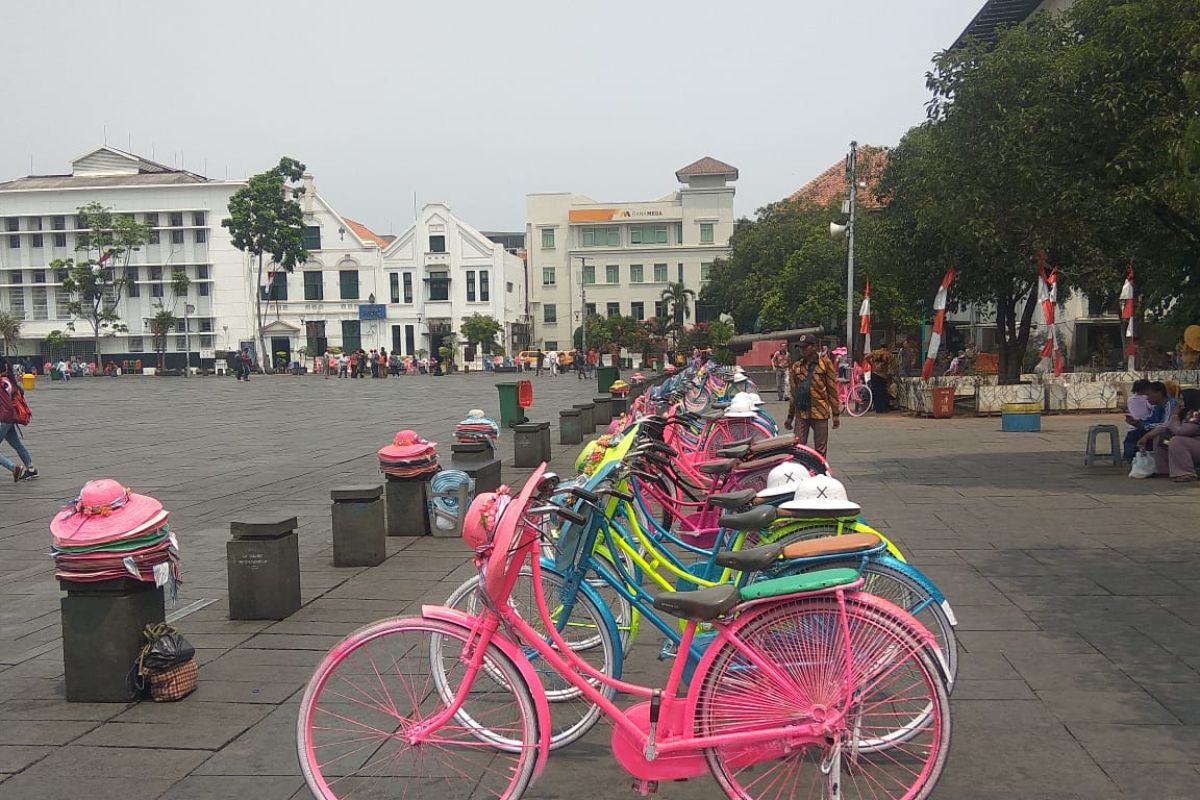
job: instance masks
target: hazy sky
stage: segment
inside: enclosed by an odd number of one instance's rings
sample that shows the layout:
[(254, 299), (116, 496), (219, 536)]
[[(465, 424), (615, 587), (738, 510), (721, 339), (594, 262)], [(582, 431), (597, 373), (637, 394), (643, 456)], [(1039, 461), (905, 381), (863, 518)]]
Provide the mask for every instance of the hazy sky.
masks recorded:
[(385, 233), (402, 231), (412, 219), (413, 202), (446, 201), (459, 216), (480, 229), (523, 229), (527, 192), (574, 191), (602, 200), (650, 200), (676, 188), (674, 170), (706, 154), (738, 166), (737, 211), (742, 216), (793, 191), (843, 155), (850, 140), (890, 146), (923, 117), (924, 75), (933, 52), (948, 47), (982, 5), (983, 0), (854, 0), (607, 2), (337, 2), (245, 0), (174, 3), (111, 0), (105, 3), (44, 1), (6, 4), (3, 60), (14, 66), (0, 92), (7, 115), (0, 129), (0, 179), (35, 173), (66, 172), (70, 159), (103, 142), (148, 156), (214, 177), (245, 177), (290, 154), (309, 165), (320, 191), (343, 213)]

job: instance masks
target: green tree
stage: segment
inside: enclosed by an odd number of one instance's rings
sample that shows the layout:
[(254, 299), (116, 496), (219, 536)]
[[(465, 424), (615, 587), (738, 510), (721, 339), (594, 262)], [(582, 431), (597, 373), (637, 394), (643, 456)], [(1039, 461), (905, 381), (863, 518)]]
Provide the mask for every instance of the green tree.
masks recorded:
[(45, 340), (48, 350), (49, 359), (52, 363), (56, 360), (56, 356), (63, 356), (70, 340), (69, 334), (59, 329), (54, 329), (46, 336)]
[(10, 312), (0, 310), (0, 338), (3, 342), (3, 355), (16, 354), (23, 320)]
[(690, 303), (696, 296), (696, 291), (686, 287), (682, 282), (671, 282), (662, 291), (660, 297), (664, 304), (665, 316), (673, 322), (677, 329), (682, 329), (683, 325), (691, 318), (691, 310)]
[(304, 245), (304, 213), (296, 198), (303, 196), (304, 188), (296, 185), (304, 177), (305, 165), (289, 157), (283, 157), (275, 167), (250, 178), (246, 186), (234, 193), (229, 202), (230, 216), (222, 221), (222, 226), (228, 229), (234, 246), (250, 256), (256, 263), (256, 327), (264, 371), (271, 370), (271, 355), (266, 346), (263, 330), (268, 299), (263, 282), (265, 261), (273, 270), (280, 269), (290, 273), (310, 256)]
[(496, 339), (503, 327), (493, 316), (476, 313), (464, 318), (459, 331), (469, 345), (479, 345), (484, 353), (489, 354), (493, 353), (496, 346)]
[(157, 357), (157, 368), (160, 372), (165, 369), (165, 354), (167, 347), (167, 335), (178, 325), (178, 319), (174, 313), (180, 298), (185, 297), (190, 284), (190, 280), (185, 272), (177, 270), (172, 272), (171, 285), (171, 303), (168, 308), (159, 300), (153, 305), (157, 310), (155, 316), (148, 319), (147, 323), (152, 336), (152, 345)]
[(56, 272), (66, 271), (60, 287), (69, 297), (67, 308), (72, 317), (66, 328), (74, 332), (77, 319), (84, 319), (91, 327), (97, 368), (102, 369), (103, 364), (100, 352), (100, 337), (127, 331), (128, 327), (122, 320), (118, 312), (124, 289), (129, 282), (128, 267), (131, 256), (150, 238), (150, 228), (127, 214), (117, 214), (96, 201), (77, 209), (84, 222), (84, 230), (76, 238), (76, 258), (56, 259), (48, 266)]

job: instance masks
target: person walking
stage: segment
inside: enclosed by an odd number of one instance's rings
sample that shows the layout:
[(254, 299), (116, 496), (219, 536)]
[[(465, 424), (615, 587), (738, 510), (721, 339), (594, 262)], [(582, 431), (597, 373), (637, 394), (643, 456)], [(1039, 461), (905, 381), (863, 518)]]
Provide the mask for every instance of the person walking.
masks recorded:
[(18, 425), (29, 423), (28, 407), (24, 401), (24, 392), (14, 375), (7, 359), (0, 356), (0, 440), (8, 443), (16, 452), (21, 463), (17, 464), (4, 455), (0, 453), (0, 465), (7, 469), (13, 474), (14, 482), (38, 478), (39, 472), (33, 465), (33, 460), (20, 435)]
[(872, 395), (872, 404), (877, 414), (888, 413), (891, 409), (889, 389), (891, 381), (895, 375), (896, 365), (896, 359), (885, 343), (881, 343), (879, 347), (869, 352), (867, 357), (871, 370), (871, 377), (869, 383)]
[(380, 347), (378, 354), (378, 377), (385, 379), (388, 377), (388, 355), (385, 347)]
[(559, 356), (558, 352), (554, 350), (551, 350), (546, 353), (546, 358), (549, 368), (550, 375), (553, 377), (559, 375)]
[(800, 358), (789, 367), (789, 381), (791, 396), (788, 414), (784, 427), (789, 430), (795, 426), (795, 441), (807, 447), (810, 431), (813, 439), (812, 447), (824, 457), (827, 453), (830, 424), (832, 419), (832, 428), (837, 429), (840, 423), (836, 376), (836, 369), (828, 357), (819, 355), (816, 340), (811, 334), (802, 334), (798, 341)]
[(536, 369), (535, 376), (539, 377), (543, 375), (543, 372), (546, 355), (540, 347), (539, 347), (536, 353)]
[(248, 348), (243, 348), (239, 358), (239, 373), (238, 380), (248, 382), (251, 370), (251, 359)]
[(788, 377), (791, 360), (788, 353), (786, 342), (780, 344), (779, 348), (771, 357), (771, 363), (776, 378), (777, 400), (782, 401), (788, 400)]

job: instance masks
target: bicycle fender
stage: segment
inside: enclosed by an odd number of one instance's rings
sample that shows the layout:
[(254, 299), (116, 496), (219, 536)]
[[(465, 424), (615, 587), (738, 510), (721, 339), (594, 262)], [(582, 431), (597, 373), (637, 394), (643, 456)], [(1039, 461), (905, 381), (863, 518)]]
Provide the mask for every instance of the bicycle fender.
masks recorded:
[[(587, 597), (601, 613), (603, 618), (603, 623), (608, 631), (615, 650), (615, 660), (613, 666), (614, 673), (612, 677), (620, 680), (625, 656), (622, 647), (619, 630), (608, 606), (595, 589), (585, 579), (579, 582), (579, 591)], [(567, 579), (565, 575), (553, 567), (546, 558), (541, 558), (541, 569), (545, 572), (552, 572), (566, 583)]]
[[(539, 745), (534, 777), (540, 776), (550, 752), (550, 741), (551, 719), (550, 709), (544, 688), (534, 668), (517, 644), (499, 632), (491, 640), (515, 665), (531, 689), (539, 726)], [(470, 630), (473, 626), (474, 618), (460, 611), (442, 606), (432, 605), (422, 605), (421, 610), (422, 618), (444, 622)]]
[(946, 599), (944, 595), (932, 580), (924, 573), (914, 566), (906, 562), (901, 562), (889, 554), (882, 554), (874, 558), (875, 562), (884, 565), (901, 573), (910, 578), (927, 590), (935, 601), (940, 604)]

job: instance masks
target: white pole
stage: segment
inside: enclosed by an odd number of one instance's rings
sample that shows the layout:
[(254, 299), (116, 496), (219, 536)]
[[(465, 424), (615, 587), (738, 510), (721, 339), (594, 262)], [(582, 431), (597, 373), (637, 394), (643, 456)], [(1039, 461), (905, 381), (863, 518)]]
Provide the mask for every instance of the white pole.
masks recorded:
[(848, 251), (847, 274), (846, 315), (847, 353), (854, 360), (854, 329), (853, 325), (854, 307), (854, 266), (855, 216), (857, 187), (856, 178), (856, 141), (852, 141), (846, 164), (849, 193)]

